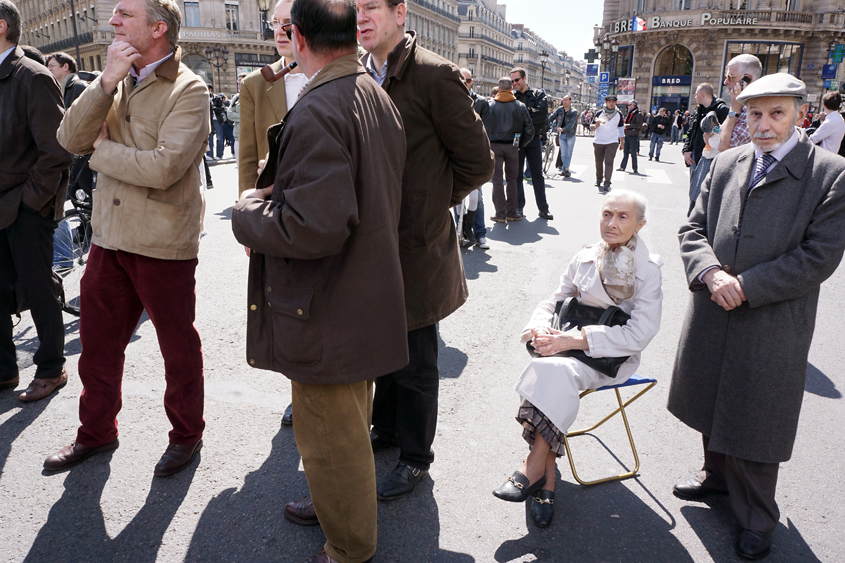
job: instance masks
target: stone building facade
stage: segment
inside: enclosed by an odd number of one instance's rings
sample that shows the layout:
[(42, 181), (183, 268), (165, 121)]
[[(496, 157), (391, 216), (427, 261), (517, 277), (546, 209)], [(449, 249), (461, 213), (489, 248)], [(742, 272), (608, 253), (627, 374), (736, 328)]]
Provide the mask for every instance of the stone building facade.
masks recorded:
[(458, 2), (454, 0), (406, 0), (406, 29), (415, 31), (418, 39), (419, 45), (457, 64), (458, 60), (458, 34), (461, 20), (458, 16)]
[(827, 64), (829, 44), (842, 43), (845, 36), (845, 14), (827, 0), (605, 0), (603, 23), (597, 34), (618, 42), (618, 52), (603, 50), (602, 70), (609, 70), (611, 74), (610, 93), (616, 93), (620, 78), (635, 79), (635, 96), (642, 106), (688, 109), (695, 106), (694, 93), (699, 83), (710, 82), (725, 100), (729, 97), (721, 86), (727, 61), (741, 52), (756, 55), (762, 61), (764, 73), (789, 72), (807, 83), (811, 104), (817, 106), (825, 88), (821, 75), (823, 65)]
[(514, 49), (511, 24), (506, 21), (506, 10), (504, 5), (498, 5), (496, 0), (458, 0), (458, 14), (461, 21), (458, 36), (458, 65), (470, 69), (474, 77), (474, 90), (488, 97), (493, 87), (497, 86), (499, 77), (507, 76), (513, 64), (514, 56)]

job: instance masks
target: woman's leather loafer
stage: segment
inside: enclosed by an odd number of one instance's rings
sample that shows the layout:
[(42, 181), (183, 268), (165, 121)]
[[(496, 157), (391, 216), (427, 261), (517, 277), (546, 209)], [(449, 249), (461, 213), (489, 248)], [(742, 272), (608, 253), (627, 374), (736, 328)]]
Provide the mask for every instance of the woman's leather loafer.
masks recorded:
[(497, 489), (493, 491), (493, 495), (503, 500), (511, 502), (523, 502), (534, 493), (542, 488), (546, 483), (546, 479), (545, 474), (533, 484), (529, 484), (528, 478), (517, 470), (507, 481)]
[(554, 491), (541, 490), (533, 496), (531, 507), (531, 513), (536, 526), (540, 528), (547, 528), (551, 523), (554, 516), (554, 499), (555, 495)]

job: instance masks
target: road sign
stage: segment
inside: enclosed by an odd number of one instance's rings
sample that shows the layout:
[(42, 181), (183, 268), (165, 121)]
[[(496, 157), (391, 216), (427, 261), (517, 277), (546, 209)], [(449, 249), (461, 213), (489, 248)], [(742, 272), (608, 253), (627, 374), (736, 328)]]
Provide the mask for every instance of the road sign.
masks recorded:
[(823, 66), (821, 79), (836, 79), (837, 64), (827, 64)]
[(596, 81), (596, 77), (594, 76), (590, 76), (588, 77), (588, 81), (590, 84), (594, 84)]
[(598, 69), (599, 65), (597, 64), (588, 64), (586, 68), (586, 75), (594, 77), (598, 75)]
[(599, 75), (599, 82), (602, 83), (609, 83), (609, 72), (601, 72)]
[(841, 63), (845, 57), (845, 45), (841, 44), (837, 44), (830, 52), (830, 57), (834, 63)]
[(838, 91), (840, 87), (840, 82), (836, 80), (831, 80), (830, 83), (830, 90)]

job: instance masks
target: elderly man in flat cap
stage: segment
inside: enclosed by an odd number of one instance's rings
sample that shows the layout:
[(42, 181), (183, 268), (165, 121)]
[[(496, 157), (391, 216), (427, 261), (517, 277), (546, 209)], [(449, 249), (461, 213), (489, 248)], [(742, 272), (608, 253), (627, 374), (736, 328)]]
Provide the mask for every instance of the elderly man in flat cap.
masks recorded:
[(752, 143), (718, 154), (701, 188), (701, 194), (678, 236), (691, 296), (673, 372), (668, 408), (675, 416), (703, 436), (704, 465), (699, 473), (674, 485), (675, 496), (696, 501), (715, 494), (727, 494), (740, 531), (736, 544), (737, 554), (746, 559), (760, 559), (769, 553), (770, 537), (780, 518), (775, 496), (779, 464), (790, 459), (796, 435), (815, 320), (820, 284), (836, 270), (845, 250), (845, 159), (815, 146), (797, 126), (807, 113), (805, 84), (786, 73), (766, 76), (750, 84), (738, 98), (746, 107)]

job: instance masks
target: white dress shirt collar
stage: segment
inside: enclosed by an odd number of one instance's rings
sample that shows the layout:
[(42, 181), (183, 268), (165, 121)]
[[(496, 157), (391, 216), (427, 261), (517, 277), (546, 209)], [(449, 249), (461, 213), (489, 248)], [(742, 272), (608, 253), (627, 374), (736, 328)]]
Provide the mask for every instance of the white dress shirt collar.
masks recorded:
[(146, 66), (139, 71), (136, 71), (134, 64), (130, 68), (130, 73), (136, 80), (136, 85), (140, 83), (155, 71), (156, 68), (158, 67), (175, 54), (172, 52), (163, 58)]
[(371, 54), (368, 58), (367, 65), (366, 69), (369, 73), (376, 81), (381, 87), (386, 79), (387, 67), (387, 61), (386, 59), (380, 70), (376, 70), (374, 66), (374, 59)]
[(15, 46), (14, 46), (9, 49), (1, 53), (0, 54), (0, 64), (2, 64), (9, 55), (14, 52), (15, 48)]

